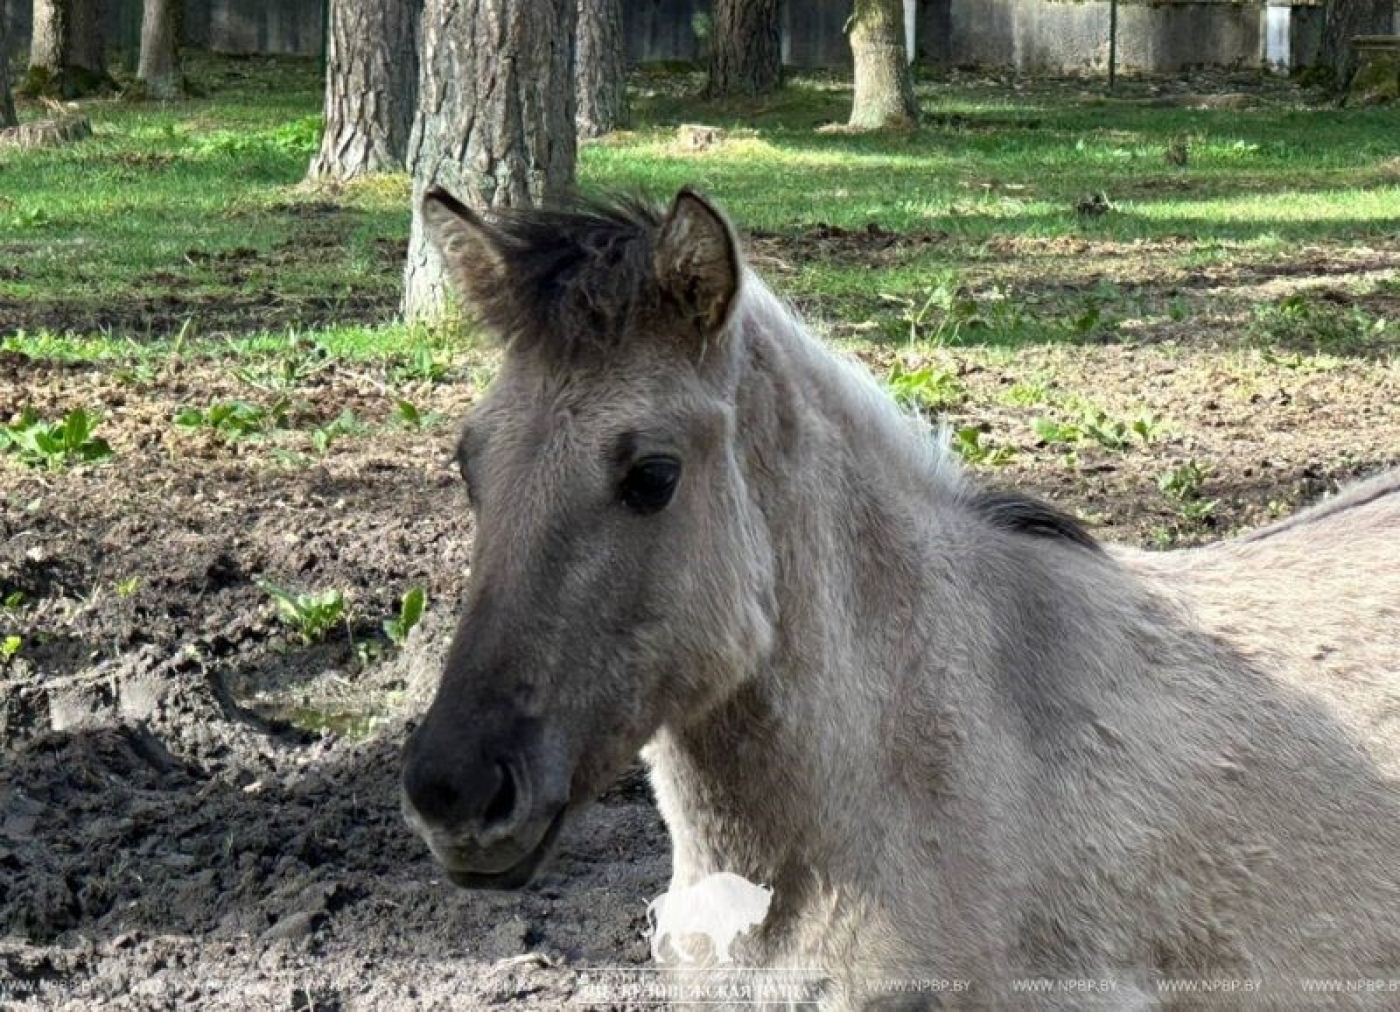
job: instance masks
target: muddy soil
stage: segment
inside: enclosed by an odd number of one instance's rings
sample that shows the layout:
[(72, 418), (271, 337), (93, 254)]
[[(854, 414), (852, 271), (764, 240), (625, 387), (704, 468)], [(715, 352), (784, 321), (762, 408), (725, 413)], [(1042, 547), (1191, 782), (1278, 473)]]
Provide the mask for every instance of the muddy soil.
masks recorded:
[[(110, 461), (45, 472), (0, 456), (0, 635), (21, 641), (0, 675), (0, 1007), (30, 1009), (418, 1009), (543, 1008), (578, 1001), (589, 967), (643, 965), (646, 900), (662, 891), (669, 867), (665, 838), (643, 778), (634, 771), (564, 835), (558, 860), (521, 894), (462, 893), (447, 883), (399, 817), (395, 778), (405, 729), (429, 696), (471, 558), (471, 524), (449, 457), (454, 427), (491, 363), (465, 354), (438, 382), (394, 383), (385, 367), (326, 360), (274, 389), (249, 383), (248, 363), (202, 360), (66, 365), (13, 352), (0, 357), (0, 415), (29, 404), (47, 418), (79, 406), (101, 411)], [(1392, 349), (1355, 345), (1325, 356), (1237, 341), (1242, 313), (1265, 285), (1327, 285), (1351, 299), (1394, 298), (1373, 286), (1400, 266), (1394, 249), (1370, 253), (1360, 288), (1319, 271), (1242, 270), (1218, 279), (1187, 322), (1120, 327), (1118, 340), (1015, 350), (951, 347), (918, 353), (906, 369), (928, 364), (954, 375), (959, 393), (939, 413), (956, 427), (978, 430), (1005, 459), (975, 464), (988, 481), (1030, 489), (1080, 512), (1107, 538), (1160, 547), (1201, 542), (1281, 516), (1352, 478), (1400, 462), (1400, 370)], [(281, 622), (259, 579), (297, 590), (341, 589), (350, 605), (345, 628), (309, 646)], [(1079, 397), (1121, 420), (1152, 414), (1153, 434), (1112, 448), (1091, 438), (1056, 447), (1034, 427), (1037, 417), (1074, 418)], [(240, 439), (172, 424), (180, 409), (236, 398), (265, 406), (286, 401), (280, 427)], [(826, 230), (773, 257), (874, 255), (939, 238)], [(386, 642), (380, 626), (410, 587), (426, 589), (428, 614), (402, 648)], [(1199, 494), (1214, 506), (1192, 512), (1158, 488), (1159, 477), (1187, 460), (1207, 464)], [(1079, 270), (1154, 273), (1120, 251), (1095, 245), (1077, 251)], [(898, 346), (863, 345), (859, 354), (882, 373), (911, 352)], [(400, 395), (442, 422), (410, 430), (395, 420)], [(322, 447), (313, 434), (349, 409), (358, 421)], [(1057, 249), (1024, 249), (1021, 258), (1064, 255)]]
[[(10, 604), (0, 615), (0, 638), (18, 634), (24, 644), (0, 674), (0, 1008), (319, 1009), (553, 1007), (575, 993), (580, 967), (643, 962), (646, 901), (663, 890), (668, 868), (664, 832), (639, 773), (631, 774), (569, 833), (551, 870), (522, 894), (463, 893), (445, 881), (399, 817), (396, 779), (406, 719), (426, 704), (469, 560), (471, 526), (447, 458), (451, 427), (409, 432), (385, 423), (393, 404), (377, 381), (349, 367), (319, 374), (296, 389), (290, 430), (232, 442), (170, 423), (176, 410), (233, 396), (272, 399), (237, 382), (221, 365), (172, 365), (143, 380), (109, 367), (63, 366), (10, 354), (0, 364), (0, 397), (7, 409), (23, 400), (47, 416), (78, 404), (101, 409), (115, 456), (108, 464), (46, 474), (2, 461), (4, 507), (0, 519), (0, 584)], [(256, 578), (297, 589), (341, 588), (350, 604), (346, 629), (309, 648), (278, 620)], [(427, 590), (429, 611), (402, 649), (387, 643), (379, 625), (410, 586)], [(369, 428), (316, 456), (306, 431), (350, 408)], [(415, 395), (425, 410), (457, 414), (476, 389), (464, 376)], [(378, 656), (358, 658), (351, 640), (372, 646)]]

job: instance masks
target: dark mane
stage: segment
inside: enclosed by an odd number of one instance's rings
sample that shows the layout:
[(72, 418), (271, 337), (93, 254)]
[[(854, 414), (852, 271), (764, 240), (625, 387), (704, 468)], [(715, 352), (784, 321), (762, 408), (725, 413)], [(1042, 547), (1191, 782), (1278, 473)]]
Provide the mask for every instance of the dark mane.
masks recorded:
[(606, 200), (579, 199), (566, 206), (544, 209), (515, 209), (484, 214), (503, 257), (510, 285), (488, 290), (473, 285), (473, 304), (483, 321), (511, 347), (535, 350), (570, 362), (592, 350), (603, 350), (620, 342), (640, 313), (656, 305), (657, 295), (651, 260), (662, 212), (637, 197)]
[(978, 491), (972, 500), (974, 510), (995, 527), (1034, 536), (1066, 541), (1096, 552), (1101, 552), (1102, 548), (1089, 532), (1072, 516), (1043, 501), (1024, 494), (997, 490), (984, 489)]

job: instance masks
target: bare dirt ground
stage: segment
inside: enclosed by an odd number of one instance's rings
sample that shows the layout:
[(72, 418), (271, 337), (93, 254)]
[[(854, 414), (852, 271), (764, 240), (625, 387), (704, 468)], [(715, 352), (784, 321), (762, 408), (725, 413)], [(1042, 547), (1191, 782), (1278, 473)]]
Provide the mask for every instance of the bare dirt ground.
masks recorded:
[[(549, 1007), (580, 1001), (587, 968), (645, 963), (645, 902), (663, 889), (668, 869), (665, 835), (640, 775), (629, 776), (564, 837), (561, 856), (540, 880), (520, 894), (461, 893), (446, 882), (399, 818), (395, 784), (405, 725), (427, 700), (471, 557), (471, 524), (448, 457), (454, 425), (408, 431), (391, 423), (394, 400), (372, 368), (334, 360), (286, 393), (292, 405), (287, 431), (234, 442), (170, 423), (179, 409), (227, 398), (271, 400), (231, 376), (232, 363), (170, 361), (141, 371), (114, 364), (65, 365), (8, 352), (0, 360), (0, 415), (29, 403), (49, 418), (78, 404), (101, 409), (110, 462), (46, 473), (0, 458), (0, 586), (18, 601), (0, 613), (0, 636), (19, 635), (23, 645), (0, 675), (0, 1009), (319, 1009)], [(956, 376), (961, 393), (945, 414), (1012, 455), (987, 478), (1043, 494), (1086, 515), (1104, 537), (1152, 546), (1199, 542), (1288, 513), (1351, 478), (1400, 462), (1400, 370), (1392, 349), (1353, 344), (1330, 356), (1235, 341), (1246, 308), (1290, 285), (1326, 289), (1378, 312), (1397, 312), (1396, 295), (1364, 287), (1400, 269), (1397, 247), (1357, 254), (1356, 277), (1338, 280), (1335, 256), (1293, 270), (1213, 267), (1190, 277), (1165, 276), (1119, 250), (1090, 244), (1081, 249), (1015, 249), (1007, 257), (1064, 256), (1065, 284), (1090, 284), (1097, 269), (1126, 284), (1135, 270), (1154, 298), (1199, 300), (1184, 322), (1123, 323), (1119, 341), (1003, 350), (950, 347), (918, 354)], [(349, 630), (308, 648), (279, 623), (257, 577), (295, 588), (342, 588), (351, 603)], [(1057, 448), (1036, 434), (1034, 419), (1066, 411), (1077, 396), (1124, 420), (1150, 411), (1156, 430), (1111, 449), (1091, 439)], [(404, 590), (425, 587), (429, 613), (405, 646), (363, 663), (350, 642), (372, 640)], [(462, 366), (412, 394), (421, 409), (455, 420), (476, 395), (479, 370)], [(1209, 464), (1199, 496), (1216, 504), (1192, 518), (1158, 488), (1158, 477), (1188, 459)], [(370, 426), (316, 453), (307, 433), (349, 408)], [(868, 345), (859, 354), (884, 373), (904, 349)], [(814, 254), (798, 248), (768, 250), (776, 258)], [(1205, 310), (1203, 290), (1225, 290)]]
[[(622, 783), (576, 828), (550, 872), (521, 895), (467, 894), (448, 884), (401, 822), (396, 790), (404, 716), (423, 706), (469, 559), (471, 524), (446, 462), (449, 426), (426, 434), (385, 430), (303, 467), (277, 464), (270, 441), (227, 444), (208, 434), (180, 432), (169, 421), (179, 407), (233, 393), (237, 384), (216, 366), (169, 369), (148, 381), (119, 379), (107, 367), (57, 366), (7, 354), (0, 367), (4, 403), (23, 398), (44, 413), (61, 405), (102, 403), (115, 454), (111, 464), (49, 474), (2, 463), (5, 495), (0, 527), (0, 581), (25, 602), (4, 612), (4, 634), (19, 633), (25, 645), (0, 678), (0, 1008), (464, 1008), (553, 1006), (577, 989), (580, 964), (635, 964), (648, 954), (642, 933), (646, 900), (663, 890), (667, 867), (664, 833), (640, 778)], [(368, 667), (357, 661), (344, 633), (306, 649), (277, 621), (253, 578), (260, 574), (297, 588), (340, 587), (350, 600), (353, 635), (369, 639), (409, 585), (427, 589), (430, 611), (402, 651)], [(368, 418), (393, 404), (348, 367), (301, 388), (299, 410), (333, 416), (352, 406)], [(465, 380), (436, 388), (434, 409), (457, 412), (474, 388)], [(529, 953), (540, 957), (497, 968), (497, 962)]]

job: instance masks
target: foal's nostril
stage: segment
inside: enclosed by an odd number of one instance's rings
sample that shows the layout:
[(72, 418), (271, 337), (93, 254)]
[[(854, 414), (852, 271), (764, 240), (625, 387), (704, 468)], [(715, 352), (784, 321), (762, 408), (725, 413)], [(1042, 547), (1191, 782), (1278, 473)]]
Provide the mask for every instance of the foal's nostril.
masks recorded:
[(518, 798), (518, 794), (515, 779), (509, 767), (502, 763), (498, 763), (497, 768), (500, 778), (499, 785), (487, 805), (482, 815), (483, 828), (492, 828), (510, 821), (514, 814)]
[(509, 833), (520, 816), (523, 799), (521, 787), (508, 762), (488, 761), (468, 769), (454, 768), (442, 769), (426, 764), (410, 763), (406, 769), (403, 784), (405, 795), (414, 812), (428, 825), (447, 832), (474, 834), (487, 833)]
[(461, 795), (454, 783), (445, 777), (410, 776), (405, 778), (405, 790), (414, 810), (425, 819), (434, 824), (447, 825), (455, 822), (462, 806)]

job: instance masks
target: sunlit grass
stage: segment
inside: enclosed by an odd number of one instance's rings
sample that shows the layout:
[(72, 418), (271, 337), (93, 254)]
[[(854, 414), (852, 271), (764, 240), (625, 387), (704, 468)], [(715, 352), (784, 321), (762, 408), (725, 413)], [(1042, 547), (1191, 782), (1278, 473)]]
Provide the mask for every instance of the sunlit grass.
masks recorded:
[[(1272, 92), (1246, 110), (1198, 110), (1155, 104), (1146, 86), (1128, 83), (1119, 97), (1105, 98), (1084, 82), (920, 82), (925, 126), (908, 134), (855, 136), (818, 129), (844, 119), (850, 99), (848, 83), (837, 75), (798, 75), (778, 96), (727, 105), (698, 101), (699, 74), (643, 70), (633, 79), (633, 128), (580, 150), (580, 187), (666, 195), (687, 183), (709, 190), (744, 228), (775, 237), (781, 288), (812, 314), (835, 325), (861, 325), (878, 316), (882, 335), (900, 332), (890, 309), (982, 271), (1061, 284), (1080, 261), (1006, 256), (1006, 243), (1061, 240), (1174, 245), (1162, 263), (1188, 267), (1282, 255), (1304, 243), (1345, 246), (1400, 230), (1400, 136), (1393, 111), (1310, 106)], [(317, 139), (320, 92), (314, 60), (204, 60), (191, 66), (207, 97), (177, 104), (86, 103), (95, 138), (51, 151), (0, 151), (0, 326), (0, 338), (24, 326), (26, 347), (60, 357), (129, 354), (135, 345), (185, 332), (189, 341), (236, 354), (284, 341), (298, 321), (270, 326), (258, 316), (261, 302), (294, 316), (303, 302), (321, 303), (321, 320), (377, 307), (357, 323), (390, 316), (397, 301), (410, 188), (404, 175), (335, 188), (308, 189), (300, 184)], [(1042, 305), (1022, 287), (1020, 311), (972, 333), (976, 340), (1064, 340), (1085, 331), (1086, 297), (1102, 316), (1162, 316), (1165, 307), (1134, 305), (1118, 294), (1049, 294)], [(853, 250), (815, 253), (800, 240), (819, 225), (930, 237), (878, 258)], [(401, 328), (335, 326), (317, 332), (330, 345), (354, 355), (414, 340)], [(152, 324), (106, 330), (81, 321), (145, 301), (156, 303)], [(678, 124), (719, 125), (726, 136), (707, 152), (686, 153), (675, 143)], [(207, 312), (238, 298), (251, 304), (245, 317), (209, 324)], [(1110, 211), (1086, 216), (1078, 205), (1100, 193)], [(1165, 154), (1173, 144), (1187, 151), (1186, 165), (1170, 165)], [(161, 299), (184, 300), (162, 316)]]

